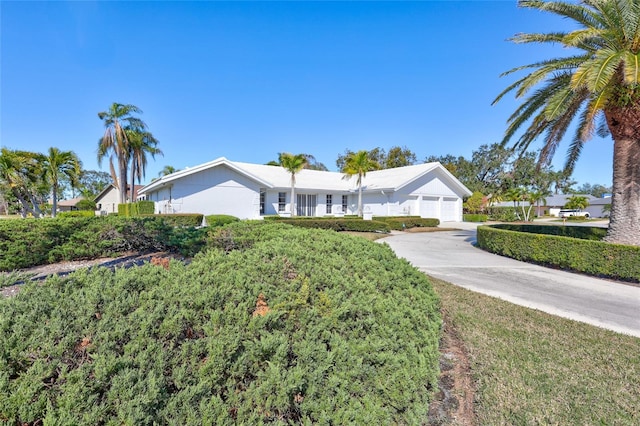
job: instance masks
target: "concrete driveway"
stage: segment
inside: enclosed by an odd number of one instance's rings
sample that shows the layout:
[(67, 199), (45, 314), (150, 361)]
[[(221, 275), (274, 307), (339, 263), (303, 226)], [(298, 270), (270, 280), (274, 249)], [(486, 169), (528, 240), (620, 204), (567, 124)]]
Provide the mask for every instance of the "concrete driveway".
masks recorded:
[(518, 261), (486, 252), (474, 246), (476, 239), (476, 225), (467, 223), (443, 223), (441, 227), (466, 228), (461, 230), (426, 233), (404, 233), (377, 240), (388, 244), (399, 257), (406, 259), (419, 269), (429, 275), (468, 289), (496, 297), (520, 305), (634, 336), (640, 337), (640, 287), (547, 268)]

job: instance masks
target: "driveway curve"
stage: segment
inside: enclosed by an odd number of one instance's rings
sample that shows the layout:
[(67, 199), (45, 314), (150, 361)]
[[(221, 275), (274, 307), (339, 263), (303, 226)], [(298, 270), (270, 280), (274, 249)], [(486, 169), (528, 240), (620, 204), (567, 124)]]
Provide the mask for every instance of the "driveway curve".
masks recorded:
[(461, 230), (425, 233), (403, 233), (377, 240), (389, 245), (399, 257), (404, 258), (424, 273), (462, 287), (502, 299), (513, 303), (640, 338), (640, 287), (619, 282), (595, 278), (530, 264), (486, 252), (474, 246), (476, 239), (476, 227), (470, 224), (450, 223), (441, 226), (465, 227)]

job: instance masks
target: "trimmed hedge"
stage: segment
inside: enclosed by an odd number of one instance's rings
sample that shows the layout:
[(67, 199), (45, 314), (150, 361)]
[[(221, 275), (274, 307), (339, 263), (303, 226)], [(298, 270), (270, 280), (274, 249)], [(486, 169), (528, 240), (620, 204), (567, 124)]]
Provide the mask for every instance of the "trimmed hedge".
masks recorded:
[(486, 222), (488, 219), (488, 215), (484, 214), (463, 214), (463, 221), (466, 222)]
[(82, 217), (92, 217), (96, 216), (94, 211), (92, 210), (78, 210), (74, 211), (70, 211), (62, 212), (57, 213), (56, 218)]
[(119, 204), (118, 207), (118, 213), (122, 216), (130, 216), (151, 215), (155, 213), (155, 202), (146, 200), (142, 200), (133, 203)]
[(548, 235), (564, 236), (574, 238), (585, 239), (597, 241), (601, 241), (606, 236), (607, 228), (580, 226), (566, 226), (546, 225), (512, 224), (498, 224), (493, 226), (498, 229), (502, 229), (514, 231)]
[(209, 215), (205, 217), (205, 221), (208, 226), (216, 227), (239, 221), (240, 219), (234, 216), (228, 215)]
[(282, 219), (277, 221), (277, 223), (283, 223), (292, 225), (297, 227), (323, 229), (338, 231), (373, 232), (390, 232), (390, 227), (387, 223), (375, 220), (367, 221), (360, 219), (354, 219), (330, 218), (326, 218)]
[(243, 250), (212, 250), (196, 257), (188, 267), (173, 260), (168, 269), (151, 265), (130, 269), (81, 271), (64, 278), (51, 278), (42, 285), (28, 284), (16, 297), (0, 300), (0, 418), (11, 424), (305, 424), (424, 424), (430, 399), (437, 384), (439, 330), (441, 324), (438, 301), (425, 275), (396, 257), (387, 246), (329, 232), (241, 222), (220, 230), (255, 241)]
[[(478, 246), (491, 252), (524, 261), (553, 266), (595, 276), (605, 277), (634, 282), (640, 282), (640, 247), (621, 245), (585, 239), (510, 230), (504, 225), (478, 226), (477, 235)], [(546, 226), (545, 231), (555, 232), (560, 229), (568, 229), (573, 227)], [(578, 229), (584, 227), (574, 227)]]
[(399, 217), (375, 217), (374, 219), (387, 223), (391, 229), (396, 230), (402, 230), (417, 227), (437, 227), (440, 223), (439, 219), (431, 218), (422, 218), (418, 216), (403, 216)]

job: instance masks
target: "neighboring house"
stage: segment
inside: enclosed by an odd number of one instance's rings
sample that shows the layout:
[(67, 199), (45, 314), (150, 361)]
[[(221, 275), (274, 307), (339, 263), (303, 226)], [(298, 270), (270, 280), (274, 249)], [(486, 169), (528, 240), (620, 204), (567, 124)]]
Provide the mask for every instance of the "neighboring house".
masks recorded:
[[(94, 200), (96, 204), (96, 210), (102, 214), (118, 213), (118, 204), (120, 204), (120, 190), (114, 185), (109, 183), (100, 194), (98, 194)], [(137, 199), (139, 190), (144, 186), (142, 185), (134, 185), (134, 199)], [(130, 185), (127, 185), (127, 194), (130, 189)]]
[(605, 206), (609, 205), (610, 207), (611, 201), (612, 196), (606, 196), (608, 197), (596, 198), (589, 200), (589, 206), (583, 210), (588, 211), (591, 217), (609, 217), (610, 213), (609, 211), (604, 211)]
[[(181, 213), (228, 214), (243, 219), (259, 219), (266, 215), (291, 215), (290, 174), (282, 167), (228, 161), (225, 157), (165, 176), (138, 190), (139, 198), (154, 201), (156, 213)], [(428, 218), (437, 218), (443, 221), (462, 221), (462, 198), (471, 195), (470, 191), (438, 162), (368, 172), (363, 179), (363, 211), (365, 215), (388, 216), (410, 215)], [(356, 214), (358, 196), (357, 175), (345, 180), (343, 173), (303, 169), (295, 175), (296, 212), (297, 216), (318, 216)]]
[[(544, 207), (544, 214), (558, 217), (560, 210), (564, 208), (564, 207), (571, 197), (576, 196), (580, 196), (585, 197), (590, 204), (595, 200), (597, 200), (597, 198), (589, 194), (556, 194), (558, 195), (553, 195), (546, 198), (546, 204)], [(591, 216), (597, 217), (601, 217), (600, 213), (599, 215), (593, 215), (590, 211)], [(589, 211), (587, 208), (585, 211)]]
[(72, 199), (64, 200), (58, 200), (57, 203), (57, 208), (58, 212), (65, 212), (78, 210), (76, 206), (76, 205), (79, 201), (84, 200), (84, 197), (77, 197)]

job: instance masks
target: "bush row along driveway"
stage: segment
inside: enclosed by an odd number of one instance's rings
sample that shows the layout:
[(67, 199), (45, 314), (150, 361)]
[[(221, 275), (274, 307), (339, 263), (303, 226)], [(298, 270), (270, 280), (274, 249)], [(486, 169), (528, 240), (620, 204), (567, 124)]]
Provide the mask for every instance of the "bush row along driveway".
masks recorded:
[(389, 245), (399, 257), (406, 259), (422, 272), (465, 288), (509, 301), (527, 307), (623, 333), (640, 337), (640, 286), (636, 286), (533, 265), (486, 252), (474, 246), (476, 239), (476, 226), (468, 223), (444, 223), (443, 227), (465, 227), (461, 230), (430, 233), (412, 233), (400, 234), (378, 240)]

